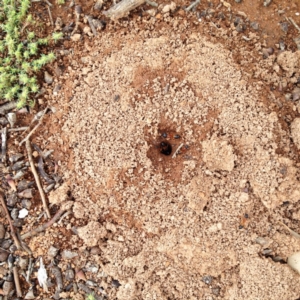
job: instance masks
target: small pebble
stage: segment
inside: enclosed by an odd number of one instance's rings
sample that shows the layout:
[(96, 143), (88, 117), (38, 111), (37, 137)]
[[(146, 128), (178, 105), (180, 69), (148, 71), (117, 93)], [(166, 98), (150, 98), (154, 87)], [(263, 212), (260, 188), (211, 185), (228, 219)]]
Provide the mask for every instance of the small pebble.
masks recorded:
[(21, 192), (17, 194), (19, 195), (17, 196), (27, 198), (29, 199), (33, 197), (32, 189), (26, 189)]
[(6, 118), (4, 117), (0, 117), (0, 125), (4, 126), (8, 124), (8, 122)]
[(29, 213), (27, 209), (26, 208), (22, 208), (19, 212), (18, 217), (20, 219), (24, 219), (28, 214)]
[(212, 289), (212, 293), (216, 296), (218, 296), (220, 293), (221, 288), (219, 287), (213, 287)]
[(44, 73), (44, 79), (47, 84), (51, 84), (53, 81), (53, 76), (51, 76), (46, 70)]
[(31, 182), (29, 182), (26, 180), (22, 180), (18, 182), (17, 188), (18, 192), (20, 192), (28, 188), (30, 183)]
[(0, 249), (0, 262), (2, 262), (6, 261), (7, 257), (8, 259), (9, 252), (4, 250)]
[(14, 193), (12, 194), (10, 194), (7, 199), (7, 205), (11, 207), (15, 206), (16, 202), (17, 204), (18, 199), (17, 195)]
[(279, 41), (279, 49), (283, 51), (284, 49), (285, 51), (285, 45), (284, 41)]
[(97, 282), (96, 284), (95, 282), (91, 280), (87, 280), (86, 283), (88, 286), (92, 287), (96, 287), (97, 286)]
[(81, 38), (81, 34), (75, 34), (71, 36), (71, 40), (75, 42), (78, 42)]
[(203, 282), (208, 285), (212, 283), (213, 277), (209, 275), (205, 276), (203, 276), (202, 279)]
[(77, 271), (75, 275), (78, 280), (81, 280), (86, 281), (86, 277), (84, 272), (80, 269), (80, 270)]
[(58, 255), (59, 249), (55, 248), (57, 247), (51, 246), (50, 247), (47, 254), (48, 254), (49, 257), (52, 258), (56, 257), (57, 253)]
[(250, 25), (252, 28), (253, 29), (256, 31), (259, 29), (259, 24), (256, 22), (251, 22)]
[(7, 268), (6, 268), (2, 266), (0, 266), (0, 278), (4, 278), (2, 277), (6, 275), (8, 271)]
[(87, 265), (85, 268), (86, 271), (89, 272), (93, 273), (97, 273), (99, 269), (99, 266), (92, 264), (91, 265)]
[(74, 270), (70, 268), (69, 270), (68, 268), (65, 272), (65, 277), (67, 281), (72, 281), (74, 279), (75, 275)]
[(9, 157), (9, 161), (12, 163), (18, 162), (17, 161), (21, 158), (23, 158), (23, 154), (19, 153), (17, 153)]
[(281, 22), (280, 25), (281, 30), (285, 33), (289, 32), (288, 31), (288, 28), (289, 26), (287, 22)]
[(59, 94), (59, 90), (60, 91), (62, 86), (59, 84), (55, 86), (53, 90), (53, 95), (56, 96)]
[(175, 11), (176, 7), (176, 4), (174, 2), (170, 2), (172, 3), (165, 5), (162, 9), (162, 13), (166, 13), (170, 12)]
[(112, 286), (116, 288), (119, 288), (121, 285), (119, 281), (114, 279), (111, 281)]
[(24, 224), (24, 219), (17, 219), (13, 221), (13, 225), (16, 227), (21, 228)]
[(300, 50), (300, 36), (297, 37), (293, 39), (297, 46), (297, 49)]
[(15, 220), (18, 218), (18, 209), (17, 208), (13, 208), (11, 212), (11, 214), (10, 214), (12, 219)]
[(262, 252), (263, 255), (268, 255), (272, 253), (272, 250), (267, 248), (268, 249), (263, 249)]
[(27, 269), (28, 263), (28, 258), (26, 257), (19, 257), (17, 262), (20, 268), (23, 270)]
[(13, 242), (9, 239), (4, 240), (1, 244), (1, 248), (5, 249), (9, 249), (9, 248), (12, 243)]
[(93, 255), (97, 255), (101, 253), (101, 251), (99, 247), (95, 246), (91, 248), (90, 253)]
[(29, 289), (29, 290), (25, 296), (24, 299), (27, 300), (36, 299), (36, 297), (35, 297), (32, 289)]
[(262, 4), (266, 7), (270, 5), (272, 1), (273, 0), (264, 0), (264, 4)]
[(6, 231), (4, 225), (0, 223), (0, 239), (3, 239), (5, 236)]
[(264, 245), (268, 244), (268, 240), (264, 239), (266, 238), (261, 237), (257, 237), (255, 240), (256, 243), (262, 245), (260, 246), (264, 246)]
[(7, 119), (9, 123), (11, 128), (13, 128), (17, 120), (16, 114), (14, 113), (8, 113), (7, 115)]
[(235, 0), (236, 3), (241, 3), (243, 1), (241, 0)]
[(295, 101), (299, 100), (300, 98), (300, 88), (298, 87), (296, 87), (292, 92), (292, 100)]
[(286, 100), (287, 100), (287, 101), (291, 99), (292, 95), (291, 93), (288, 93), (284, 95)]
[(79, 255), (75, 252), (74, 252), (67, 250), (63, 250), (62, 254), (62, 258), (65, 259), (71, 259)]
[(12, 281), (7, 281), (9, 280), (5, 281), (3, 285), (2, 290), (3, 295), (7, 296), (12, 290), (14, 287), (14, 285)]

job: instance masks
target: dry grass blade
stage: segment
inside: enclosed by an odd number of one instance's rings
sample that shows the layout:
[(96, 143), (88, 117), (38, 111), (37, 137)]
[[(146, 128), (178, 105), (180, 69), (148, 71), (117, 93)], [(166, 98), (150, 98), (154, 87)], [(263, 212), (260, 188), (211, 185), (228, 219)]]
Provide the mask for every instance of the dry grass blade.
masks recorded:
[(284, 223), (280, 221), (278, 222), (289, 231), (291, 235), (298, 239), (300, 239), (300, 235), (296, 232), (291, 229), (286, 225)]

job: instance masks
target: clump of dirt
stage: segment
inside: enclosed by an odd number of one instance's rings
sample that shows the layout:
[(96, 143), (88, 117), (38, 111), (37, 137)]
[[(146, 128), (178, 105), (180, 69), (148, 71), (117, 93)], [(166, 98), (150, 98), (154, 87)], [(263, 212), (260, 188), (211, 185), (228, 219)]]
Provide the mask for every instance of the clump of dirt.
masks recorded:
[[(90, 221), (78, 230), (87, 247), (98, 245), (102, 253), (95, 260), (100, 261), (104, 272), (122, 283), (116, 292), (112, 291), (110, 297), (120, 299), (214, 299), (273, 299), (295, 299), (299, 294), (298, 275), (286, 265), (277, 263), (264, 255), (264, 244), (256, 242), (257, 238), (269, 237), (268, 247), (277, 255), (286, 257), (299, 249), (300, 243), (278, 230), (279, 226), (270, 222), (270, 210), (282, 207), (287, 199), (294, 204), (300, 199), (297, 191), (300, 187), (294, 162), (278, 152), (277, 138), (284, 147), (290, 148), (289, 133), (281, 126), (276, 113), (266, 108), (260, 98), (260, 90), (256, 82), (247, 81), (229, 51), (219, 44), (211, 43), (200, 34), (194, 32), (182, 39), (181, 33), (186, 26), (181, 26), (172, 32), (163, 27), (157, 32), (134, 28), (120, 39), (119, 47), (111, 47), (113, 36), (105, 32), (96, 42), (101, 46), (83, 58), (85, 64), (78, 73), (63, 130), (73, 153), (65, 173), (66, 180), (71, 183), (72, 196), (76, 199), (73, 210), (76, 218)], [(172, 154), (166, 155), (159, 150), (159, 144), (166, 139), (172, 145)], [(181, 144), (185, 145), (177, 155), (172, 155)], [(99, 228), (99, 233), (93, 234), (93, 228)], [(247, 220), (241, 225), (241, 220), (245, 215)]]

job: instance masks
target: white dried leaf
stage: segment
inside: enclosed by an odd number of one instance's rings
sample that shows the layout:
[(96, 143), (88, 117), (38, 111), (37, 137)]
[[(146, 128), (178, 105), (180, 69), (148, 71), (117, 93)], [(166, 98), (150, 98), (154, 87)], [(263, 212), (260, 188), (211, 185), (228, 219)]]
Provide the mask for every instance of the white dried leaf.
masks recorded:
[(38, 271), (38, 278), (39, 284), (42, 288), (43, 286), (44, 292), (48, 292), (47, 281), (48, 275), (47, 277), (47, 272), (44, 266), (42, 258), (40, 258), (40, 267)]

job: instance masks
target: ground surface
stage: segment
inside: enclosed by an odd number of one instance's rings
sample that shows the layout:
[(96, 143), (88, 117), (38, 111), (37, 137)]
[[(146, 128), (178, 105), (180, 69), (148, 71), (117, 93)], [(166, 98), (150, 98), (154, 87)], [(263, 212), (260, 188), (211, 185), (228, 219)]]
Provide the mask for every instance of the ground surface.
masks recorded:
[[(66, 193), (73, 204), (71, 213), (44, 233), (27, 240), (34, 257), (43, 256), (46, 267), (50, 265), (49, 248), (52, 245), (61, 250), (54, 263), (65, 273), (68, 268), (83, 270), (88, 281), (87, 285), (100, 295), (119, 300), (145, 299), (149, 300), (198, 299), (296, 299), (300, 298), (299, 275), (286, 265), (286, 258), (300, 249), (300, 241), (291, 235), (280, 222), (299, 232), (300, 187), (299, 174), (300, 125), (298, 121), (300, 106), (296, 90), (300, 75), (300, 55), (294, 40), (300, 33), (285, 17), (291, 17), (300, 25), (300, 4), (296, 1), (274, 1), (266, 8), (261, 1), (244, 1), (240, 3), (214, 1), (201, 3), (194, 12), (186, 13), (182, 8), (190, 3), (177, 2), (174, 11), (162, 13), (169, 2), (162, 3), (156, 11), (146, 5), (135, 10), (130, 16), (115, 22), (106, 19), (106, 27), (94, 38), (82, 33), (79, 41), (66, 40), (57, 46), (56, 52), (62, 53), (55, 66), (49, 66), (48, 71), (55, 76), (54, 82), (40, 98), (40, 105), (47, 103), (56, 109), (55, 113), (47, 115), (39, 132), (33, 139), (42, 149), (53, 149), (52, 159), (58, 163), (64, 184), (49, 196), (54, 215)], [(67, 25), (73, 15), (71, 9), (54, 7), (52, 11), (54, 20), (59, 16)], [(37, 200), (22, 231), (27, 231), (36, 225), (33, 220), (42, 210)], [(81, 3), (83, 12), (103, 19), (101, 13), (92, 9), (93, 2)], [(82, 299), (81, 293), (70, 287), (60, 298)], [(170, 156), (162, 153), (162, 142), (172, 147)], [(78, 255), (68, 260), (63, 254), (63, 250), (69, 250)], [(61, 88), (56, 96), (52, 90), (59, 84)], [(85, 25), (83, 21), (77, 32), (83, 32)], [(63, 275), (64, 288), (70, 283)], [(54, 293), (54, 287), (50, 289), (49, 297)], [(37, 286), (36, 295), (42, 292)], [(29, 288), (24, 281), (24, 290)]]

